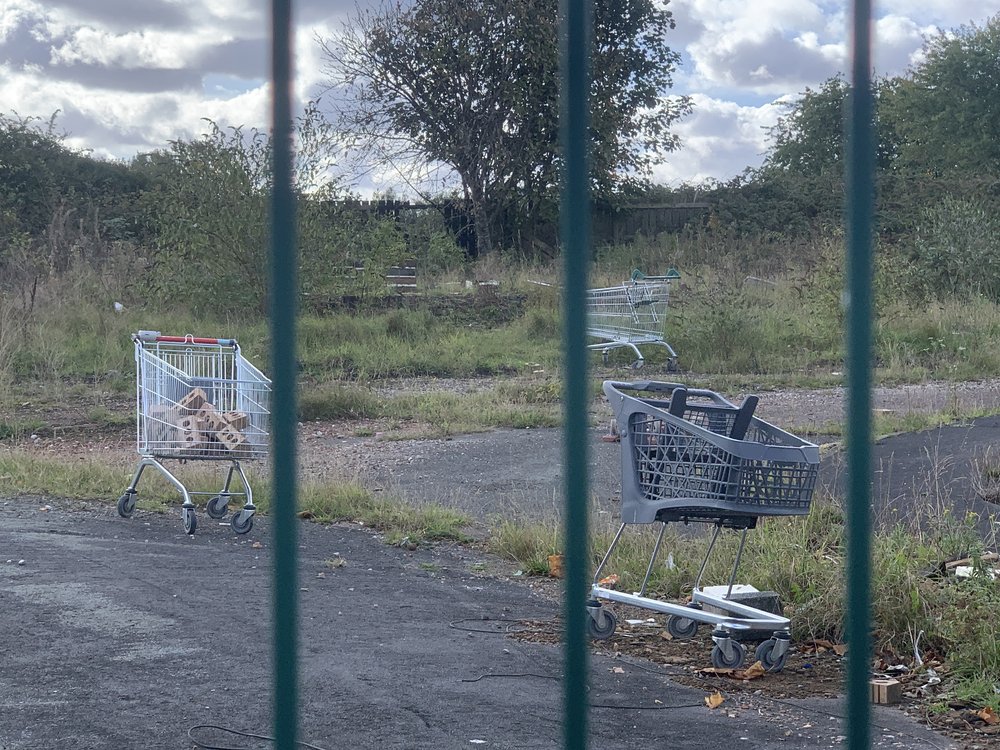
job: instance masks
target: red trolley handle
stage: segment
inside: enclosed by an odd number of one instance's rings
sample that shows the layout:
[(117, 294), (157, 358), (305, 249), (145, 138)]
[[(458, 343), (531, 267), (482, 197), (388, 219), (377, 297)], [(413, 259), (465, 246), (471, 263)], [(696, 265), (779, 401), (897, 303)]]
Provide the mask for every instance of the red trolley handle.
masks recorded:
[(136, 338), (142, 341), (147, 342), (180, 343), (203, 344), (227, 346), (236, 346), (236, 339), (231, 339), (210, 338), (202, 337), (196, 337), (190, 334), (183, 336), (166, 336), (162, 335), (157, 331), (140, 331), (136, 334)]

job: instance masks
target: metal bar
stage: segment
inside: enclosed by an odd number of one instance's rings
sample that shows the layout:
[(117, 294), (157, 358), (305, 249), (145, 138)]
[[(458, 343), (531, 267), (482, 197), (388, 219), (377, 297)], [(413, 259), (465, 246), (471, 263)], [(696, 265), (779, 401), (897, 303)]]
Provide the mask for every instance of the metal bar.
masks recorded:
[(663, 614), (673, 615), (703, 623), (714, 624), (728, 629), (741, 631), (766, 629), (777, 630), (787, 629), (791, 623), (788, 619), (717, 597), (696, 594), (695, 601), (703, 601), (725, 611), (735, 613), (736, 617), (709, 612), (672, 602), (655, 599), (596, 586), (591, 591), (593, 597), (653, 611)]
[(565, 635), (563, 694), (564, 700), (563, 731), (566, 750), (586, 750), (588, 722), (587, 699), (588, 653), (585, 640), (588, 554), (588, 448), (587, 441), (588, 361), (586, 343), (586, 311), (587, 269), (590, 247), (589, 179), (587, 158), (589, 107), (589, 31), (592, 0), (561, 0), (562, 25), (560, 43), (561, 88), (560, 93), (560, 135), (565, 161), (560, 209), (561, 239), (564, 268), (564, 412), (565, 538), (566, 574), (564, 595)]
[(644, 597), (649, 579), (650, 579), (654, 564), (658, 556), (660, 549), (667, 525), (666, 523), (662, 523), (650, 560), (639, 594)]
[(626, 524), (622, 522), (607, 552), (602, 559), (594, 573), (593, 581), (596, 586), (599, 579), (600, 575), (619, 541), (626, 526)]
[(271, 367), (273, 374), (273, 465), (274, 585), (272, 631), (274, 664), (273, 697), (275, 746), (279, 750), (293, 750), (297, 743), (297, 577), (296, 507), (297, 503), (296, 468), (296, 347), (295, 324), (297, 296), (295, 226), (295, 204), (292, 186), (292, 55), (291, 42), (292, 0), (272, 0), (272, 81), (273, 103), (272, 141), (273, 153), (271, 203)]
[(726, 596), (727, 599), (731, 597), (733, 588), (741, 558), (744, 551), (748, 528), (743, 528), (735, 561), (731, 573), (728, 584), (728, 588)]
[(713, 535), (705, 555), (698, 572), (694, 586), (696, 591), (700, 588), (701, 580), (706, 569), (709, 558), (713, 550), (721, 531), (721, 524), (716, 524)]
[(871, 0), (853, 0), (853, 52), (850, 115), (848, 119), (846, 193), (847, 241), (846, 266), (847, 270), (846, 337), (848, 384), (847, 403), (848, 525), (847, 598), (845, 630), (849, 647), (846, 677), (847, 697), (847, 747), (851, 750), (866, 750), (870, 745), (869, 673), (871, 656), (870, 628), (871, 522), (870, 515), (871, 471), (871, 404), (872, 237), (874, 178), (873, 98), (871, 79)]

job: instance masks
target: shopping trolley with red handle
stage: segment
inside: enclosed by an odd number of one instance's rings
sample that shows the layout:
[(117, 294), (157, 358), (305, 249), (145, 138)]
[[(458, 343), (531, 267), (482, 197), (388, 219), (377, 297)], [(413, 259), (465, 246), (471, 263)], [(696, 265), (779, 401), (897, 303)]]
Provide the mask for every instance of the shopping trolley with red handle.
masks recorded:
[[(269, 443), (271, 381), (243, 356), (236, 339), (162, 335), (154, 331), (140, 331), (133, 335), (136, 365), (136, 441), (139, 463), (128, 487), (117, 502), (120, 516), (130, 518), (136, 506), (139, 482), (147, 466), (157, 470), (183, 495), (182, 517), (186, 533), (194, 534), (198, 523), (192, 496), (211, 495), (205, 507), (211, 518), (224, 519), (231, 497), (244, 497), (243, 506), (233, 514), (230, 525), (238, 535), (250, 532), (256, 510), (250, 484), (240, 462), (267, 458)], [(163, 460), (194, 461), (220, 461), (230, 464), (220, 492), (193, 492), (164, 465)], [(239, 476), (243, 491), (232, 489), (233, 477)]]

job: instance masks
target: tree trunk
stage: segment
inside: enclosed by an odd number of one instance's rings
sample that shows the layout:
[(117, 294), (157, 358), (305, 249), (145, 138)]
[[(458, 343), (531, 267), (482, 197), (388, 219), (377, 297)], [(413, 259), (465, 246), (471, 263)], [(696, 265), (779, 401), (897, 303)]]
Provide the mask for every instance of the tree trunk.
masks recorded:
[(490, 223), (484, 203), (482, 187), (473, 185), (468, 190), (471, 200), (476, 233), (476, 254), (480, 257), (492, 254), (493, 246)]

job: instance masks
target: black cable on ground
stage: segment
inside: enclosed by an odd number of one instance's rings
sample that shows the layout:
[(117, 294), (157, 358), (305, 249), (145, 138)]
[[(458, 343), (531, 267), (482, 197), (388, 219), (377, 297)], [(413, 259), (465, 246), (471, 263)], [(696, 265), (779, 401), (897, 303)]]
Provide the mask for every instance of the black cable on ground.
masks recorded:
[[(527, 618), (520, 618), (513, 620), (482, 617), (480, 618), (464, 618), (449, 622), (449, 628), (467, 632), (505, 635), (515, 633), (532, 632), (536, 624), (547, 624), (557, 622), (559, 618), (541, 618), (537, 619)], [(509, 626), (503, 629), (477, 628), (460, 625), (467, 622), (492, 623), (504, 623)]]
[[(206, 750), (248, 750), (242, 747), (213, 745), (205, 743), (195, 738), (193, 734), (196, 730), (205, 729), (213, 729), (222, 732), (232, 734), (237, 736), (274, 742), (275, 737), (252, 733), (212, 724), (193, 725), (188, 731), (188, 737), (195, 745)], [(322, 747), (302, 741), (296, 741), (296, 745), (305, 748), (312, 750), (325, 750)]]

